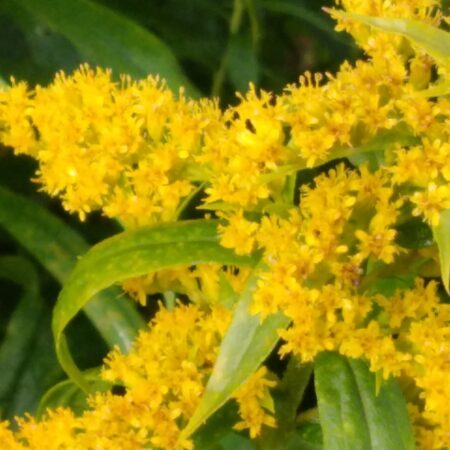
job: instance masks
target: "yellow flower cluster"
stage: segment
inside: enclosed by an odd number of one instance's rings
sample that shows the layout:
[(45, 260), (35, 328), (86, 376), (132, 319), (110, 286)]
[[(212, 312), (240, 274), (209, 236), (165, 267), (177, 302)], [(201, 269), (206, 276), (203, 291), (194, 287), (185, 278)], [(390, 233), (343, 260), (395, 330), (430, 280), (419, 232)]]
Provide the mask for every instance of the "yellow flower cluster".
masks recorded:
[[(447, 99), (429, 99), (413, 95), (429, 83), (417, 83), (418, 73), (411, 61), (415, 58), (428, 59), (422, 78), (429, 81), (433, 63), (428, 56), (410, 49), (410, 55), (395, 47), (396, 38), (364, 27), (364, 33), (374, 49), (370, 61), (358, 61), (354, 67), (345, 62), (336, 75), (303, 75), (298, 86), (292, 85), (279, 97), (251, 88), (248, 94), (240, 97), (240, 103), (222, 113), (214, 101), (187, 101), (181, 91), (177, 99), (160, 80), (151, 78), (136, 83), (125, 77), (118, 83), (112, 81), (110, 72), (82, 67), (69, 78), (61, 73), (49, 87), (30, 90), (21, 82), (0, 93), (0, 139), (18, 152), (33, 155), (40, 163), (37, 179), (49, 194), (60, 195), (67, 210), (77, 212), (83, 220), (88, 212), (98, 209), (129, 227), (176, 219), (189, 196), (206, 184), (206, 207), (231, 211), (268, 211), (280, 199), (287, 175), (305, 166), (312, 167), (342, 155), (351, 157), (380, 134), (392, 131), (392, 142), (384, 149), (395, 180), (400, 184), (409, 183), (417, 188), (409, 195), (416, 206), (415, 213), (423, 216), (434, 225), (438, 222), (438, 212), (449, 206), (448, 177), (448, 142), (450, 106)], [(432, 2), (374, 2), (344, 2), (344, 6), (361, 12), (397, 17), (410, 17), (438, 21), (439, 14), (430, 15)], [(417, 137), (415, 145), (402, 146), (395, 133), (404, 128)], [(352, 32), (363, 25), (345, 22)], [(389, 51), (379, 42), (382, 37)], [(363, 9), (355, 4), (366, 4)]]
[[(37, 422), (31, 416), (18, 420), (19, 430), (13, 433), (6, 422), (0, 423), (0, 441), (3, 450), (42, 450), (44, 442), (47, 450), (78, 449), (113, 449), (136, 450), (150, 448), (171, 450), (194, 448), (191, 440), (179, 441), (181, 428), (186, 425), (201, 398), (207, 378), (216, 359), (218, 347), (228, 325), (231, 315), (229, 310), (218, 306), (206, 312), (193, 305), (185, 306), (179, 305), (171, 311), (161, 308), (152, 322), (150, 330), (141, 332), (130, 353), (124, 356), (117, 349), (108, 356), (102, 374), (104, 380), (123, 387), (125, 392), (122, 396), (111, 393), (97, 393), (89, 398), (90, 408), (77, 418), (70, 410), (62, 408), (49, 412), (44, 420)], [(249, 429), (252, 436), (260, 435), (262, 424), (274, 426), (274, 420), (267, 406), (271, 399), (267, 388), (275, 385), (263, 367), (240, 387), (235, 396), (240, 408), (241, 420), (235, 426), (240, 429)]]
[(79, 213), (81, 220), (92, 210), (102, 209), (107, 216), (118, 218), (126, 227), (176, 219), (179, 202), (191, 193), (195, 187), (189, 182), (188, 170), (193, 164), (195, 155), (201, 147), (204, 132), (218, 126), (220, 114), (216, 102), (204, 100), (196, 102), (185, 99), (181, 90), (177, 99), (163, 82), (154, 77), (137, 83), (124, 76), (118, 84), (112, 80), (110, 71), (94, 70), (84, 65), (71, 78), (60, 73), (51, 85), (45, 88), (38, 87), (31, 93), (23, 83), (16, 84), (0, 94), (0, 133), (2, 142), (15, 148), (17, 152), (28, 154), (38, 159), (40, 163), (37, 179), (50, 194), (61, 196), (65, 209)]
[[(264, 263), (250, 310), (262, 318), (281, 310), (291, 321), (291, 327), (281, 331), (281, 355), (294, 354), (302, 361), (311, 361), (322, 350), (336, 350), (347, 357), (367, 357), (372, 371), (410, 381), (415, 385), (410, 407), (421, 449), (439, 449), (450, 445), (449, 333), (450, 307), (439, 300), (436, 283), (418, 278), (414, 287), (383, 295), (377, 291), (376, 282), (417, 256), (397, 243), (397, 226), (412, 216), (420, 216), (429, 226), (438, 226), (442, 210), (450, 209), (450, 102), (446, 97), (430, 98), (420, 93), (430, 87), (435, 71), (445, 78), (447, 68), (402, 38), (377, 31), (334, 12), (339, 28), (350, 31), (369, 57), (354, 64), (344, 63), (337, 74), (303, 75), (298, 85), (290, 85), (279, 97), (252, 87), (236, 105), (222, 112), (214, 101), (193, 101), (169, 92), (162, 81), (152, 78), (137, 83), (125, 78), (116, 84), (108, 71), (82, 68), (70, 77), (60, 74), (50, 86), (29, 90), (21, 82), (0, 93), (0, 141), (39, 160), (38, 181), (49, 194), (61, 196), (65, 207), (83, 217), (90, 211), (99, 210), (129, 227), (175, 220), (195, 192), (205, 191), (200, 208), (213, 211), (224, 220), (219, 228), (222, 245), (244, 255), (261, 249)], [(165, 449), (174, 448), (181, 428), (196, 407), (229, 319), (229, 312), (218, 306), (220, 280), (225, 279), (237, 293), (249, 272), (232, 273), (214, 265), (172, 270), (125, 282), (125, 288), (144, 304), (146, 295), (170, 290), (187, 295), (197, 306), (178, 306), (172, 311), (160, 310), (149, 333), (142, 334), (130, 356), (112, 353), (103, 377), (126, 386), (126, 395), (99, 394), (91, 398), (92, 409), (76, 419), (66, 410), (51, 413), (47, 420), (37, 424), (30, 418), (22, 422), (17, 437), (27, 449), (51, 427), (65, 430), (76, 445), (91, 436), (103, 447), (120, 442), (123, 448), (140, 448), (147, 443)], [(417, 20), (438, 26), (443, 18), (436, 0), (343, 0), (336, 3), (357, 14)], [(263, 425), (274, 426), (268, 389), (273, 386), (263, 367), (235, 393), (242, 420), (235, 427), (248, 429), (252, 438), (260, 433)], [(304, 168), (316, 168), (318, 176), (301, 186), (298, 203), (294, 174)], [(22, 448), (4, 425), (0, 435), (13, 449)], [(318, 166), (341, 157), (347, 159), (328, 170)], [(213, 308), (207, 315), (199, 307)]]

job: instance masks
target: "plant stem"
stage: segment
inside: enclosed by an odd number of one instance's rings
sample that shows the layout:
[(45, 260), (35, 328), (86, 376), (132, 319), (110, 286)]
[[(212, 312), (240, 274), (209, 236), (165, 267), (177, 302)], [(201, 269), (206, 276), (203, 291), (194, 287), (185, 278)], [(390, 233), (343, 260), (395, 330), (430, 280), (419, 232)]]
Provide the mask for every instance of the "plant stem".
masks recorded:
[(231, 15), (229, 27), (229, 37), (227, 45), (222, 57), (219, 67), (215, 74), (213, 78), (213, 82), (211, 94), (214, 97), (220, 97), (222, 90), (228, 65), (230, 50), (230, 44), (232, 37), (236, 35), (239, 31), (242, 22), (242, 18), (244, 10), (244, 5), (243, 0), (234, 0), (232, 15)]

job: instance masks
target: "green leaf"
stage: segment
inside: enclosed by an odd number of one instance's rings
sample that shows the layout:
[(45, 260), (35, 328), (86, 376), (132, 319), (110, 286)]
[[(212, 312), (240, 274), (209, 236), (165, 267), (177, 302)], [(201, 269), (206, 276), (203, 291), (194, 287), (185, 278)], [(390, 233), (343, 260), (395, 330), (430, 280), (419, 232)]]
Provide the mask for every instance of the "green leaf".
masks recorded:
[(220, 450), (253, 450), (254, 448), (250, 440), (234, 432), (229, 431), (220, 441)]
[(64, 376), (56, 358), (50, 324), (51, 308), (45, 305), (43, 313), (39, 316), (38, 323), (38, 327), (33, 337), (32, 342), (20, 371), (20, 373), (16, 376), (14, 385), (10, 391), (10, 395), (4, 417), (10, 420), (27, 412), (34, 413), (43, 394)]
[(323, 352), (316, 358), (315, 369), (315, 380), (320, 419), (323, 432), (325, 450), (351, 450), (355, 449), (374, 450), (411, 450), (415, 448), (414, 439), (404, 398), (397, 382), (392, 378), (383, 383), (377, 396), (375, 375), (369, 371), (367, 364), (361, 360), (348, 359), (335, 353), (329, 352)]
[(284, 450), (323, 450), (323, 441), (322, 430), (320, 424), (315, 422), (304, 422), (297, 427), (295, 431), (291, 434), (287, 444)]
[(216, 362), (202, 398), (197, 408), (186, 427), (181, 434), (181, 439), (186, 438), (196, 431), (208, 418), (230, 398), (235, 390), (250, 377), (269, 354), (279, 339), (278, 330), (283, 329), (288, 325), (289, 321), (283, 314), (279, 313), (268, 317), (262, 321), (259, 316), (250, 314), (249, 309), (257, 278), (254, 274), (250, 279), (237, 306), (230, 326), (223, 339)]
[[(41, 399), (36, 415), (38, 419), (42, 418), (47, 409), (55, 409), (61, 407), (69, 407), (75, 415), (81, 415), (88, 407), (87, 396), (73, 380), (68, 379), (58, 383), (49, 389)], [(111, 389), (111, 383), (101, 380), (99, 374), (99, 370), (95, 369), (83, 372), (84, 379), (90, 386), (90, 391), (101, 392), (105, 392)]]
[(276, 405), (277, 417), (280, 423), (278, 427), (287, 431), (294, 427), (297, 417), (297, 410), (303, 398), (306, 389), (312, 374), (313, 366), (309, 363), (300, 363), (296, 357), (291, 356), (281, 382), (275, 391), (276, 399)]
[(122, 233), (104, 241), (91, 248), (78, 262), (73, 272), (63, 287), (54, 310), (53, 327), (57, 355), (64, 370), (83, 388), (88, 388), (72, 359), (64, 335), (64, 329), (75, 315), (89, 302), (94, 295), (115, 283), (165, 268), (206, 263), (215, 263), (238, 266), (242, 265), (253, 266), (256, 262), (256, 257), (238, 257), (231, 251), (220, 246), (217, 231), (217, 221), (196, 220), (143, 228)]
[(63, 375), (54, 353), (49, 321), (51, 310), (39, 295), (38, 277), (33, 264), (24, 258), (16, 256), (5, 256), (0, 258), (0, 276), (20, 285), (24, 288), (23, 296), (10, 317), (0, 349), (0, 406), (2, 419), (12, 420), (17, 416), (28, 412), (33, 413), (43, 393)]
[(8, 87), (8, 83), (0, 76), (0, 88), (4, 88)]
[(111, 9), (89, 0), (41, 0), (37, 1), (23, 0), (13, 0), (13, 4), (20, 6), (46, 24), (52, 29), (62, 34), (76, 47), (83, 59), (93, 64), (112, 68), (117, 74), (125, 73), (137, 78), (142, 78), (151, 73), (160, 75), (165, 78), (172, 89), (177, 89), (183, 85), (190, 95), (196, 96), (199, 94), (183, 73), (174, 55), (164, 42), (157, 37), (134, 22)]
[(281, 382), (273, 389), (271, 393), (274, 399), (275, 407), (275, 415), (278, 427), (265, 429), (261, 438), (265, 443), (265, 448), (269, 448), (272, 450), (285, 450), (288, 448), (303, 448), (300, 444), (300, 438), (296, 430), (296, 426), (298, 418), (298, 409), (300, 405), (312, 374), (313, 367), (311, 363), (302, 364), (296, 357), (291, 356)]
[(213, 414), (209, 419), (198, 431), (193, 437), (194, 447), (195, 449), (208, 450), (223, 450), (223, 449), (220, 443), (223, 439), (228, 440), (228, 436), (232, 429), (233, 425), (239, 421), (238, 407), (236, 402), (229, 402)]
[[(88, 245), (79, 234), (65, 224), (55, 216), (35, 203), (0, 186), (0, 225), (40, 262), (59, 282), (63, 283), (69, 275), (79, 256), (87, 251)], [(131, 345), (139, 329), (145, 327), (145, 322), (137, 312), (134, 303), (130, 300), (125, 298), (119, 289), (112, 289), (101, 293), (84, 308), (85, 313), (111, 348), (116, 345), (123, 351), (127, 351)], [(119, 296), (123, 297), (117, 302)]]
[(23, 287), (24, 291), (22, 297), (9, 320), (3, 340), (0, 346), (0, 404), (3, 411), (8, 409), (9, 404), (14, 394), (14, 388), (30, 349), (33, 343), (38, 324), (43, 312), (43, 303), (39, 295), (39, 285), (37, 273), (32, 263), (22, 257), (14, 256), (2, 256), (0, 260), (0, 278), (7, 279)]
[(441, 270), (441, 278), (447, 293), (450, 294), (449, 286), (450, 278), (450, 209), (441, 211), (439, 224), (433, 228), (433, 235), (438, 247)]
[(414, 44), (419, 46), (426, 50), (429, 54), (438, 60), (448, 63), (448, 59), (450, 56), (450, 33), (438, 28), (416, 20), (408, 19), (396, 19), (372, 17), (339, 11), (335, 11), (332, 13), (341, 18), (354, 20), (384, 31), (394, 33), (403, 36), (409, 40)]

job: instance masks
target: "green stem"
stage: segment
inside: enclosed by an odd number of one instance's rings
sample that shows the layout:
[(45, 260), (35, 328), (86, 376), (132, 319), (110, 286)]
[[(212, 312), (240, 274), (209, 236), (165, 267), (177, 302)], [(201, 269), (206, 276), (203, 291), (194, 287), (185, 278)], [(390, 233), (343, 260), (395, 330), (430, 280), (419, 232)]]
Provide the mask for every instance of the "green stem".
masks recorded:
[(232, 14), (230, 21), (230, 34), (235, 35), (239, 30), (241, 24), (244, 7), (243, 0), (234, 0), (234, 2)]
[(218, 69), (215, 74), (213, 78), (213, 82), (211, 94), (214, 97), (220, 97), (222, 91), (229, 60), (231, 38), (236, 35), (239, 31), (242, 22), (242, 18), (244, 10), (243, 0), (234, 0), (233, 11), (230, 19), (229, 32), (229, 39)]
[(163, 296), (164, 302), (166, 309), (170, 311), (174, 309), (176, 304), (176, 296), (175, 292), (171, 291), (165, 291), (164, 293), (163, 291)]
[(297, 173), (292, 174), (287, 176), (285, 181), (285, 185), (283, 189), (282, 194), (284, 198), (288, 204), (294, 204), (296, 193), (296, 187)]
[(251, 29), (252, 41), (255, 52), (256, 51), (261, 37), (261, 32), (259, 24), (258, 17), (254, 0), (245, 0), (247, 12), (249, 17)]

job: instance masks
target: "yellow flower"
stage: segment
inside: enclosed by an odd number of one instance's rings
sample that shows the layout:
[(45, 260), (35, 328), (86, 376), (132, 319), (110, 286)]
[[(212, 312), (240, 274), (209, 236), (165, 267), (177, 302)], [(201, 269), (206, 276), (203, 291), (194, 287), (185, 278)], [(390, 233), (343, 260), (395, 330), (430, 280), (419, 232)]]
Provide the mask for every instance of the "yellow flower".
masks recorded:
[(30, 93), (26, 84), (22, 82), (17, 84), (13, 79), (13, 85), (9, 88), (4, 90), (0, 89), (0, 141), (6, 146), (12, 146), (17, 153), (24, 153), (35, 156), (36, 154), (36, 134), (29, 119), (33, 108), (33, 102)]
[(359, 249), (362, 257), (367, 257), (371, 255), (380, 260), (386, 263), (390, 263), (393, 262), (395, 255), (399, 252), (398, 248), (394, 243), (394, 239), (396, 235), (396, 230), (391, 229), (382, 230), (376, 231), (370, 234), (362, 230), (356, 230), (355, 235), (360, 242)]
[(239, 413), (242, 420), (232, 427), (238, 430), (249, 429), (250, 437), (255, 438), (260, 435), (263, 426), (276, 427), (275, 419), (272, 415), (274, 411), (273, 401), (270, 395), (269, 388), (275, 386), (277, 382), (271, 381), (267, 378), (267, 369), (261, 366), (233, 395), (239, 406)]
[(255, 243), (256, 233), (258, 229), (258, 224), (245, 219), (243, 215), (243, 210), (240, 210), (232, 215), (227, 216), (227, 225), (219, 225), (219, 232), (221, 237), (220, 242), (224, 247), (233, 249), (238, 255), (242, 255), (249, 254), (253, 251)]
[(433, 226), (437, 226), (440, 221), (440, 213), (445, 209), (450, 209), (450, 190), (448, 185), (437, 186), (435, 183), (429, 183), (426, 191), (417, 191), (411, 196), (411, 200), (415, 206), (415, 207), (412, 213), (415, 216), (423, 215), (426, 221), (430, 223)]

